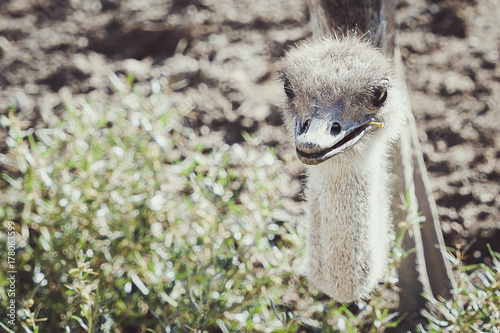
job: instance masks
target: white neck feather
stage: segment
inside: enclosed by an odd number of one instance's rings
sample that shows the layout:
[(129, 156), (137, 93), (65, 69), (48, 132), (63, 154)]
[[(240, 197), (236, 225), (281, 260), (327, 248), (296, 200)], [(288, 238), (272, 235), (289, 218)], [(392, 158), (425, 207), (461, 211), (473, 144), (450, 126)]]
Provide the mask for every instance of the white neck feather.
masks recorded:
[(308, 187), (309, 213), (308, 250), (308, 275), (318, 288), (338, 301), (345, 302), (368, 296), (373, 287), (381, 278), (386, 266), (389, 244), (389, 203), (387, 187), (387, 172), (384, 163), (386, 159), (386, 144), (379, 143), (372, 149), (365, 149), (366, 154), (342, 154), (318, 165), (308, 167), (309, 176)]

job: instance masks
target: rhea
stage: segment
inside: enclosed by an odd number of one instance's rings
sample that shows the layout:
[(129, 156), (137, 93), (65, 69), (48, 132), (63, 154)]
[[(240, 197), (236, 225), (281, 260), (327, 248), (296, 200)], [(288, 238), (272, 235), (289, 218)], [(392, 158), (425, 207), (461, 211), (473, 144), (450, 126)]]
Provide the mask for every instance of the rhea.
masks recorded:
[(404, 120), (401, 83), (397, 79), (392, 60), (374, 45), (374, 39), (354, 33), (346, 33), (341, 36), (329, 36), (305, 41), (288, 51), (282, 61), (283, 68), (282, 79), (286, 96), (286, 106), (283, 113), (286, 128), (294, 139), (297, 157), (307, 166), (308, 182), (306, 191), (309, 224), (306, 245), (308, 278), (323, 292), (341, 303), (367, 297), (383, 276), (389, 255), (390, 236), (390, 224), (388, 154), (391, 144), (397, 139)]

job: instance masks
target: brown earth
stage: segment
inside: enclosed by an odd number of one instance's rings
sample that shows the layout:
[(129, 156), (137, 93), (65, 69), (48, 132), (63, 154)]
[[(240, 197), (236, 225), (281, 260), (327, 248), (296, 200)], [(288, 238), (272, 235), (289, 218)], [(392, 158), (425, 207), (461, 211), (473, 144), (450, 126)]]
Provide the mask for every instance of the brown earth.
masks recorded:
[(409, 0), (400, 6), (398, 19), (401, 31), (398, 40), (405, 62), (412, 105), (416, 116), (426, 162), (429, 172), (447, 245), (452, 246), (459, 244), (463, 246), (474, 239), (478, 239), (469, 252), (478, 260), (485, 252), (485, 244), (490, 243), (498, 252), (500, 235), (500, 138), (497, 134), (497, 128), (500, 123), (499, 103), (500, 91), (500, 69), (498, 65), (500, 45), (500, 27), (497, 21), (500, 10), (497, 1), (419, 1)]
[[(207, 146), (243, 141), (242, 131), (259, 137), (263, 144), (275, 146), (279, 157), (289, 161), (290, 169), (298, 178), (288, 201), (299, 203), (285, 207), (293, 214), (303, 214), (303, 204), (300, 200), (301, 167), (284, 135), (279, 110), (283, 90), (276, 78), (279, 58), (290, 45), (310, 34), (306, 4), (301, 0), (220, 1), (216, 0), (107, 0), (79, 1), (57, 0), (4, 0), (0, 6), (0, 113), (6, 113), (10, 107), (31, 126), (38, 128), (57, 122), (65, 108), (63, 101), (79, 107), (81, 99), (105, 99), (112, 95), (112, 72), (123, 78), (134, 73), (136, 89), (146, 94), (159, 90), (171, 96), (172, 104), (186, 113), (186, 123), (207, 138)], [(403, 0), (398, 7), (397, 20), (400, 26), (397, 42), (402, 50), (411, 98), (447, 244), (463, 246), (475, 238), (480, 239), (472, 247), (471, 260), (480, 259), (485, 252), (485, 243), (491, 243), (496, 250), (500, 251), (500, 139), (496, 130), (499, 125), (500, 68), (498, 64), (500, 45), (500, 8), (495, 0), (425, 0)], [(5, 152), (5, 141), (0, 139), (0, 151)]]

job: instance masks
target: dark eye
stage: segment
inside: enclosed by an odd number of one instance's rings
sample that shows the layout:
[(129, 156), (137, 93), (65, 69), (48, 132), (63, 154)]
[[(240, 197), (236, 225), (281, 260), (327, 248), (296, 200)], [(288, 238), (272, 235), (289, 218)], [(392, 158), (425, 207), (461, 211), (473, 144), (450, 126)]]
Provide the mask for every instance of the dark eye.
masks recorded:
[(379, 88), (374, 91), (373, 94), (370, 105), (369, 104), (368, 108), (373, 109), (377, 109), (383, 106), (387, 98), (387, 90), (384, 88)]
[(286, 76), (284, 79), (284, 90), (286, 94), (290, 100), (294, 98), (295, 96), (295, 94), (293, 88), (292, 88), (289, 80)]

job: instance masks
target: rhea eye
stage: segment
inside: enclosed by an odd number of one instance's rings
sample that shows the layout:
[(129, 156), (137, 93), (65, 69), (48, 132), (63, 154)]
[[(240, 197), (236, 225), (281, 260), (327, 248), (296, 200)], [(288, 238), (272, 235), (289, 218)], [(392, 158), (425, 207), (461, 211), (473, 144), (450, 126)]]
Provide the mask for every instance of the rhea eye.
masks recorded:
[(373, 95), (370, 102), (370, 105), (368, 105), (368, 108), (374, 110), (379, 108), (383, 106), (387, 98), (387, 90), (384, 88), (379, 88), (381, 89), (376, 89), (373, 93)]
[(290, 100), (294, 98), (295, 96), (295, 94), (293, 88), (292, 88), (289, 80), (286, 76), (284, 79), (284, 90), (286, 94)]

